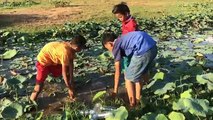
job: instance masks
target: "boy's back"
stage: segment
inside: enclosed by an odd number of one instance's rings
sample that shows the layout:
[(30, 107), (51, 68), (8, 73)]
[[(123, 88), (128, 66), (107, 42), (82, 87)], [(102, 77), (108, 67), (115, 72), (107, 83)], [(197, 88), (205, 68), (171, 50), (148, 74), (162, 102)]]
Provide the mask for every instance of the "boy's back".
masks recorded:
[(45, 66), (60, 64), (69, 65), (69, 62), (72, 57), (73, 57), (72, 52), (72, 48), (71, 50), (70, 44), (69, 44), (65, 42), (51, 42), (47, 44), (42, 48), (37, 57), (39, 63)]
[(125, 70), (125, 74), (124, 75), (127, 92), (130, 104), (130, 106), (134, 106), (140, 102), (141, 98), (141, 90), (143, 86), (142, 87), (143, 84), (148, 82), (149, 78), (148, 71), (152, 62), (157, 55), (157, 48), (156, 43), (147, 33), (140, 31), (134, 31), (136, 32), (131, 32), (124, 35), (117, 39), (116, 40), (116, 35), (112, 32), (107, 32), (103, 35), (103, 39), (102, 43), (104, 47), (114, 54), (114, 60), (115, 70), (114, 79), (114, 86), (113, 95), (117, 94), (118, 93), (118, 89), (121, 72), (121, 65), (122, 59), (124, 56), (128, 56), (130, 58), (130, 62)]
[(125, 56), (129, 56), (133, 55), (138, 56), (143, 55), (143, 54), (154, 46), (156, 45), (156, 41), (153, 40), (146, 32), (138, 31), (133, 31), (135, 32), (130, 32), (124, 35), (123, 35), (115, 41), (115, 46), (114, 44), (113, 52), (114, 56), (118, 56), (119, 57), (115, 60), (120, 60), (121, 57)]

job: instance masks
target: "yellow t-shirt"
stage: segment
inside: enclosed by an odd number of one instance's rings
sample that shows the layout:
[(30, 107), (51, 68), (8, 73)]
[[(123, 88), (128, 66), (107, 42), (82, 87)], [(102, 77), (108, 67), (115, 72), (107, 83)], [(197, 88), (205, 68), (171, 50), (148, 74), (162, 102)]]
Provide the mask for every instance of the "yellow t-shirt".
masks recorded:
[(55, 65), (60, 64), (68, 66), (70, 64), (70, 60), (73, 59), (74, 53), (72, 49), (70, 44), (65, 42), (51, 42), (47, 44), (42, 48), (37, 57), (38, 62), (41, 64), (45, 66)]

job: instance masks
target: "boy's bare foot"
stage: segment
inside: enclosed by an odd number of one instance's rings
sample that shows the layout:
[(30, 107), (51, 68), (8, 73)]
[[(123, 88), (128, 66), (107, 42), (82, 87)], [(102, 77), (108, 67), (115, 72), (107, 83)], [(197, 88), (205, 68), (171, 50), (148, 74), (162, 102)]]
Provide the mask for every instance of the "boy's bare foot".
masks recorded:
[(74, 98), (75, 97), (74, 94), (73, 90), (68, 90), (68, 95), (69, 93), (70, 98)]
[(67, 98), (68, 102), (72, 102), (71, 103), (76, 101), (77, 99), (74, 97), (71, 98), (69, 95)]
[(135, 109), (136, 105), (134, 104), (130, 104), (129, 107), (130, 110)]
[(10, 70), (11, 75), (15, 76), (19, 74), (14, 70)]
[(3, 84), (4, 78), (3, 76), (0, 76), (0, 84)]
[(139, 105), (140, 104), (140, 100), (138, 99), (136, 99), (136, 105)]

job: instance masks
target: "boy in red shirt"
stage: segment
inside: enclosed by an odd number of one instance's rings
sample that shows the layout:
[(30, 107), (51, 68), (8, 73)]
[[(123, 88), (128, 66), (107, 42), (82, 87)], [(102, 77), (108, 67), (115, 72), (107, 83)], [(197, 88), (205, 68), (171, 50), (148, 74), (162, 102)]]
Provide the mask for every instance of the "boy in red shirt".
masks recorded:
[(121, 3), (114, 6), (112, 12), (122, 23), (122, 35), (127, 33), (130, 32), (139, 30), (138, 27), (137, 23), (134, 18), (134, 17), (131, 16), (129, 8), (126, 4), (125, 2), (121, 2)]
[[(130, 32), (137, 31), (139, 30), (137, 23), (134, 18), (134, 17), (131, 16), (129, 7), (127, 6), (125, 2), (121, 2), (121, 3), (114, 6), (112, 12), (116, 17), (116, 18), (122, 22), (122, 35), (126, 34)], [(121, 61), (121, 65), (122, 71), (126, 71), (125, 70), (129, 65), (131, 57), (131, 56), (126, 57), (124, 56)], [(114, 95), (118, 92), (114, 91), (113, 94)]]
[(79, 35), (70, 40), (71, 41), (56, 42), (52, 42), (48, 43), (42, 48), (37, 57), (37, 61), (36, 65), (37, 71), (36, 80), (36, 84), (30, 98), (32, 101), (36, 100), (39, 94), (42, 90), (44, 85), (44, 82), (48, 75), (51, 74), (52, 74), (53, 77), (58, 77), (62, 75), (66, 86), (67, 86), (69, 95), (71, 100), (74, 100), (74, 95), (73, 68), (74, 68), (73, 61), (74, 57), (75, 59), (75, 54), (76, 52), (80, 52), (83, 48), (85, 48), (86, 41), (84, 37)]

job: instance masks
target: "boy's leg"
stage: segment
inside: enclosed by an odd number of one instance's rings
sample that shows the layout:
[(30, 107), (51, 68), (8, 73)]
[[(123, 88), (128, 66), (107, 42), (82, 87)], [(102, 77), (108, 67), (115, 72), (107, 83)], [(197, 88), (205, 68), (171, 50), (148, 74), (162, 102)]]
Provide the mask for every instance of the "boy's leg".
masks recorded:
[(138, 81), (140, 82), (136, 82), (135, 84), (136, 98), (136, 103), (137, 105), (140, 101), (141, 97), (141, 92), (143, 85), (142, 81)]
[(141, 91), (143, 87), (143, 85), (148, 84), (149, 80), (149, 76), (148, 72), (142, 75), (142, 79), (138, 82), (135, 83), (136, 97), (136, 103), (138, 104), (140, 102), (141, 96)]
[(42, 66), (38, 61), (36, 64), (37, 71), (36, 80), (36, 84), (34, 88), (34, 90), (31, 95), (30, 98), (32, 101), (36, 100), (39, 94), (42, 90), (43, 88), (45, 79), (46, 79), (49, 72), (48, 69), (48, 67), (46, 67)]
[(34, 91), (32, 93), (30, 97), (30, 100), (35, 101), (37, 98), (39, 94), (42, 90), (44, 85), (43, 83), (36, 83), (35, 88), (34, 86)]
[(129, 100), (130, 106), (135, 106), (136, 102), (135, 97), (135, 87), (134, 83), (129, 80), (125, 80), (126, 84), (125, 82), (126, 87)]
[[(134, 82), (134, 85), (135, 87), (133, 91), (135, 91), (135, 101), (138, 100), (140, 100), (141, 96), (141, 90), (144, 84), (143, 83), (143, 82), (147, 83), (149, 80), (148, 71), (149, 65), (153, 60), (155, 57), (157, 53), (157, 49), (158, 48), (154, 47), (148, 51), (141, 56), (132, 56), (130, 63), (126, 70), (125, 78)], [(143, 77), (143, 81), (142, 79)]]

